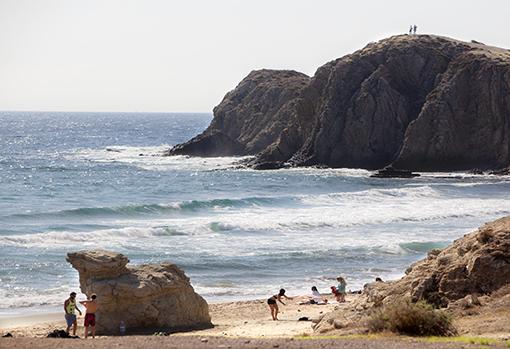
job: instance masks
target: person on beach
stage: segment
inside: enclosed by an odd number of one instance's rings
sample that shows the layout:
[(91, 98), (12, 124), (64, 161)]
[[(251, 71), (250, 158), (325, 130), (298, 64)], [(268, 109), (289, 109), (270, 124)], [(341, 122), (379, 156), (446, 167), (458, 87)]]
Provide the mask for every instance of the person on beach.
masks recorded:
[(301, 301), (298, 303), (299, 305), (320, 304), (327, 304), (328, 300), (321, 295), (316, 286), (312, 286), (311, 291), (312, 289), (312, 293), (311, 296), (303, 296), (306, 300)]
[(76, 336), (77, 323), (75, 311), (76, 309), (82, 316), (82, 314), (81, 310), (77, 307), (76, 302), (76, 294), (75, 292), (71, 292), (69, 297), (64, 303), (65, 317), (67, 325), (66, 332), (68, 335), (70, 330), (71, 326), (73, 327), (73, 336)]
[(340, 303), (345, 302), (346, 288), (346, 284), (347, 284), (344, 278), (340, 276), (338, 277), (337, 278), (338, 284), (335, 288), (335, 286), (331, 286), (332, 292), (335, 296), (336, 300)]
[(267, 304), (268, 304), (270, 309), (272, 318), (274, 321), (278, 320), (277, 315), (279, 311), (279, 310), (277, 302), (278, 300), (281, 304), (285, 305), (281, 299), (282, 298), (290, 299), (290, 300), (294, 298), (290, 297), (289, 297), (285, 295), (285, 289), (280, 289), (279, 293), (276, 295), (274, 295), (267, 300)]
[(322, 297), (316, 286), (312, 286), (311, 291), (312, 289), (312, 296), (310, 300), (310, 303), (313, 304), (322, 304), (327, 303), (327, 299)]
[(96, 299), (97, 298), (96, 294), (92, 294), (91, 296), (91, 300), (81, 301), (79, 302), (86, 308), (86, 312), (84, 322), (84, 326), (85, 328), (84, 333), (84, 337), (87, 338), (88, 336), (88, 328), (90, 325), (91, 329), (91, 332), (92, 338), (95, 338), (95, 324), (96, 320), (95, 318), (95, 314), (98, 308), (98, 305)]

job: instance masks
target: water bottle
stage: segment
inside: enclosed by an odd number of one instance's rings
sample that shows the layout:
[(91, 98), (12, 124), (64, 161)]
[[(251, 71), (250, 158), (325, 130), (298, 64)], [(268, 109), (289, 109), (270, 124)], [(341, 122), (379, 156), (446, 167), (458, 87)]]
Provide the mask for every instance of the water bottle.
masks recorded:
[(125, 323), (126, 322), (122, 321), (120, 323), (119, 329), (120, 335), (125, 335), (126, 331), (126, 328)]

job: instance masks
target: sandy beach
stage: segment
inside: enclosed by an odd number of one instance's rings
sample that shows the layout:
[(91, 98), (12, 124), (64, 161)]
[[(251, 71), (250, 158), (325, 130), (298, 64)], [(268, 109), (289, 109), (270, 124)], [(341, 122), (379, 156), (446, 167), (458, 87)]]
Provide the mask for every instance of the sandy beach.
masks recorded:
[[(349, 294), (345, 303), (337, 304), (330, 296), (328, 304), (323, 305), (297, 304), (303, 299), (297, 298), (287, 301), (285, 306), (280, 305), (279, 321), (272, 321), (265, 300), (259, 300), (217, 303), (210, 304), (210, 312), (214, 327), (209, 329), (176, 333), (165, 336), (144, 335), (129, 333), (125, 336), (99, 336), (93, 340), (78, 340), (45, 338), (47, 334), (55, 329), (64, 329), (63, 314), (56, 313), (40, 314), (0, 319), (0, 334), (11, 333), (14, 338), (0, 338), (0, 348), (53, 348), (58, 344), (59, 348), (109, 348), (113, 347), (134, 348), (156, 347), (161, 348), (234, 348), (238, 347), (253, 348), (388, 348), (480, 348), (475, 339), (459, 341), (444, 339), (430, 342), (424, 339), (386, 334), (376, 336), (365, 334), (341, 335), (328, 333), (323, 335), (312, 330), (313, 320), (334, 309), (343, 309), (350, 311), (349, 306), (359, 295)], [(83, 317), (78, 317), (78, 336), (83, 337)], [(506, 347), (506, 342), (499, 340), (491, 342), (491, 347)], [(298, 321), (305, 316), (310, 321)]]
[[(346, 303), (338, 304), (330, 297), (329, 304), (319, 305), (303, 305), (297, 304), (305, 298), (299, 297), (287, 301), (285, 306), (280, 304), (279, 321), (272, 321), (266, 301), (262, 300), (218, 303), (209, 304), (209, 308), (214, 327), (209, 329), (175, 334), (182, 335), (225, 336), (230, 337), (256, 337), (267, 338), (287, 336), (311, 335), (313, 332), (311, 320), (338, 307), (346, 307), (355, 295), (349, 295)], [(10, 332), (15, 337), (44, 337), (53, 330), (65, 328), (65, 324), (63, 314), (57, 313), (47, 313), (12, 317), (0, 319), (0, 333)], [(78, 327), (77, 334), (82, 337), (83, 331), (83, 316), (78, 316)], [(298, 321), (302, 317), (307, 317), (310, 321)]]

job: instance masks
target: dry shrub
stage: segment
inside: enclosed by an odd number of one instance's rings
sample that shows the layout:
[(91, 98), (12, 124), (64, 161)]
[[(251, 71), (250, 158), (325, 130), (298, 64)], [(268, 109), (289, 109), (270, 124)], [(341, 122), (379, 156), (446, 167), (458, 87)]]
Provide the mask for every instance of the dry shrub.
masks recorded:
[(456, 331), (452, 324), (450, 317), (444, 311), (435, 309), (428, 303), (422, 301), (415, 303), (408, 301), (400, 303), (389, 305), (377, 310), (373, 313), (368, 321), (368, 327), (371, 332), (389, 331), (402, 334), (421, 336), (448, 336), (455, 335)]

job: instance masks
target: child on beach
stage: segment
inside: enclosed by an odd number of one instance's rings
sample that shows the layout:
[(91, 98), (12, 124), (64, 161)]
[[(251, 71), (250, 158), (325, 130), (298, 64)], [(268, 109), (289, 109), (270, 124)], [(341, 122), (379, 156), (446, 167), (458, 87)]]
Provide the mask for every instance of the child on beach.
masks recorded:
[(84, 325), (85, 329), (84, 336), (86, 339), (88, 336), (88, 328), (90, 325), (91, 329), (91, 332), (92, 338), (95, 338), (95, 314), (98, 308), (98, 303), (97, 305), (96, 298), (97, 298), (96, 294), (92, 294), (91, 296), (91, 300), (81, 301), (80, 302), (86, 309), (86, 313), (84, 321)]
[(270, 309), (272, 318), (274, 321), (278, 320), (277, 315), (279, 311), (278, 305), (277, 302), (278, 300), (281, 304), (285, 305), (286, 304), (282, 302), (281, 298), (292, 299), (294, 298), (290, 297), (289, 297), (285, 295), (285, 289), (280, 289), (279, 293), (276, 295), (274, 295), (267, 300), (267, 304), (268, 304)]

